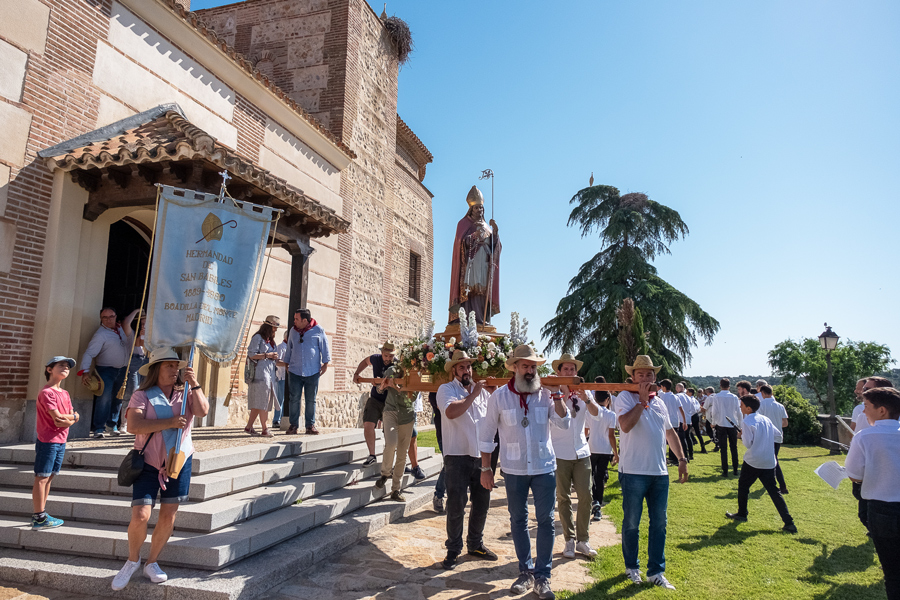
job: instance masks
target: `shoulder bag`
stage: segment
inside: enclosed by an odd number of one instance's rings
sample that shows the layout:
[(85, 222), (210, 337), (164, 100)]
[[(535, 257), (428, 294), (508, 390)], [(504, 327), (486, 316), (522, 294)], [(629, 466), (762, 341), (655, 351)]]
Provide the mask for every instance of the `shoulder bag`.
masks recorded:
[(133, 448), (125, 457), (119, 467), (117, 477), (118, 485), (124, 487), (131, 487), (143, 471), (145, 464), (144, 455), (144, 451), (155, 432), (151, 433), (144, 445), (140, 450)]

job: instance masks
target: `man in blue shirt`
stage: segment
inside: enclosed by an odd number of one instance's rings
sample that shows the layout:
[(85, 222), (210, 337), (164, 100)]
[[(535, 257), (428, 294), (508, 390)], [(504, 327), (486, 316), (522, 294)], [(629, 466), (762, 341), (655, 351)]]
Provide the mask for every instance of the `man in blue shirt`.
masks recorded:
[(298, 435), (301, 395), (306, 395), (305, 418), (306, 434), (318, 435), (319, 431), (315, 428), (315, 408), (319, 379), (327, 370), (330, 362), (330, 351), (328, 339), (324, 331), (311, 316), (309, 309), (298, 309), (294, 315), (294, 327), (290, 330), (284, 360), (278, 364), (287, 368), (289, 391), (290, 426), (286, 435)]

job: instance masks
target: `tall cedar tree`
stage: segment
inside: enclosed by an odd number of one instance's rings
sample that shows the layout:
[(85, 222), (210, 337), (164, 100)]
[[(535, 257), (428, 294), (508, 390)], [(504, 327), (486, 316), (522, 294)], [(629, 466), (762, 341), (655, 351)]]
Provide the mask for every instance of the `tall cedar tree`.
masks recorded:
[(659, 277), (651, 262), (660, 254), (671, 254), (668, 245), (690, 233), (677, 211), (651, 200), (643, 193), (620, 194), (618, 188), (598, 184), (579, 191), (569, 202), (575, 205), (567, 224), (579, 226), (583, 237), (598, 231), (603, 249), (583, 265), (570, 283), (568, 294), (558, 304), (556, 316), (543, 326), (542, 333), (548, 340), (546, 351), (578, 352), (578, 358), (586, 363), (581, 374), (586, 377), (618, 375), (620, 369), (617, 312), (626, 298), (631, 298), (641, 315), (650, 355), (664, 367), (660, 376), (682, 373), (700, 336), (709, 344), (721, 325), (694, 301)]

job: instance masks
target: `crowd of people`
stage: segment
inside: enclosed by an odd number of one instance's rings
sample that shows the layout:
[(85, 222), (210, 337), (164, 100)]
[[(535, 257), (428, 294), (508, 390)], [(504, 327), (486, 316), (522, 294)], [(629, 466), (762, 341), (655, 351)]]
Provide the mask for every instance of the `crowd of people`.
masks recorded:
[[(644, 582), (639, 559), (639, 530), (646, 502), (648, 525), (646, 581), (667, 589), (676, 589), (666, 578), (665, 549), (670, 466), (677, 466), (679, 484), (687, 482), (695, 445), (705, 454), (707, 442), (720, 453), (722, 478), (738, 475), (737, 512), (724, 514), (728, 519), (747, 521), (749, 490), (758, 479), (775, 505), (786, 533), (798, 533), (784, 498), (789, 492), (778, 459), (789, 415), (765, 380), (737, 382), (735, 395), (727, 378), (720, 379), (719, 392), (656, 378), (660, 368), (644, 355), (625, 368), (637, 390), (614, 394), (543, 384), (537, 370), (545, 362), (529, 344), (517, 346), (504, 365), (513, 374), (506, 384), (492, 389), (473, 375), (474, 358), (457, 349), (445, 366), (450, 380), (429, 396), (444, 464), (435, 487), (433, 510), (446, 514), (446, 555), (441, 566), (451, 570), (459, 564), (463, 550), (475, 560), (498, 561), (498, 556), (485, 544), (484, 529), (499, 465), (506, 490), (510, 527), (520, 573), (509, 589), (516, 595), (533, 589), (540, 600), (555, 599), (550, 583), (557, 513), (562, 526), (565, 558), (596, 556), (589, 539), (589, 522), (601, 519), (609, 467), (617, 467), (623, 508), (622, 545), (626, 578), (637, 584)], [(119, 323), (112, 308), (102, 310), (101, 325), (82, 358), (82, 382), (96, 391), (91, 430), (94, 438), (120, 434), (123, 418), (146, 462), (133, 486), (132, 515), (128, 530), (129, 558), (111, 583), (114, 590), (123, 589), (141, 565), (140, 554), (152, 508), (159, 497), (160, 509), (143, 574), (154, 583), (168, 579), (156, 561), (172, 533), (178, 506), (189, 498), (193, 418), (205, 416), (210, 407), (192, 368), (170, 347), (143, 352), (143, 322), (135, 311)], [(867, 528), (883, 567), (889, 600), (900, 600), (900, 392), (886, 377), (861, 378), (855, 390), (859, 402), (851, 419), (855, 432), (846, 460), (861, 523)], [(279, 425), (288, 381), (289, 435), (298, 434), (301, 398), (306, 397), (305, 432), (315, 436), (315, 400), (319, 379), (331, 362), (328, 338), (306, 308), (295, 312), (293, 327), (276, 343), (280, 319), (270, 314), (249, 341), (248, 434), (270, 437), (268, 412)], [(394, 344), (387, 342), (357, 366), (355, 383), (369, 366), (380, 383), (373, 386), (362, 411), (369, 466), (376, 462), (375, 431), (379, 423), (383, 425), (385, 445), (376, 489), (391, 483), (390, 499), (404, 502), (401, 485), (403, 472), (426, 478), (416, 459), (416, 415), (423, 410), (421, 393), (412, 403), (400, 384)], [(60, 385), (77, 363), (71, 358), (56, 355), (45, 364), (46, 385), (38, 396), (32, 529), (58, 528), (64, 522), (45, 512), (51, 483), (62, 467), (69, 428), (80, 420), (68, 394)], [(551, 363), (556, 376), (576, 377), (583, 364), (569, 353)], [(534, 508), (537, 525), (534, 553), (528, 526), (529, 502)], [(116, 407), (116, 391), (128, 378), (124, 412)], [(185, 458), (179, 469), (170, 464), (176, 446)], [(737, 439), (747, 448), (738, 465)], [(471, 500), (471, 510), (465, 527), (465, 508)]]

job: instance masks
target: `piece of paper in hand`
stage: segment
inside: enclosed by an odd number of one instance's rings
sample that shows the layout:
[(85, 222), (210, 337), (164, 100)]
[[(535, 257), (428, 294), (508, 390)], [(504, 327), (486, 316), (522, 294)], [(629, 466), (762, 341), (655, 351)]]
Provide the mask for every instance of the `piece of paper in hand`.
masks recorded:
[(835, 461), (831, 461), (823, 464), (813, 471), (827, 483), (836, 490), (843, 479), (847, 478), (846, 469)]

